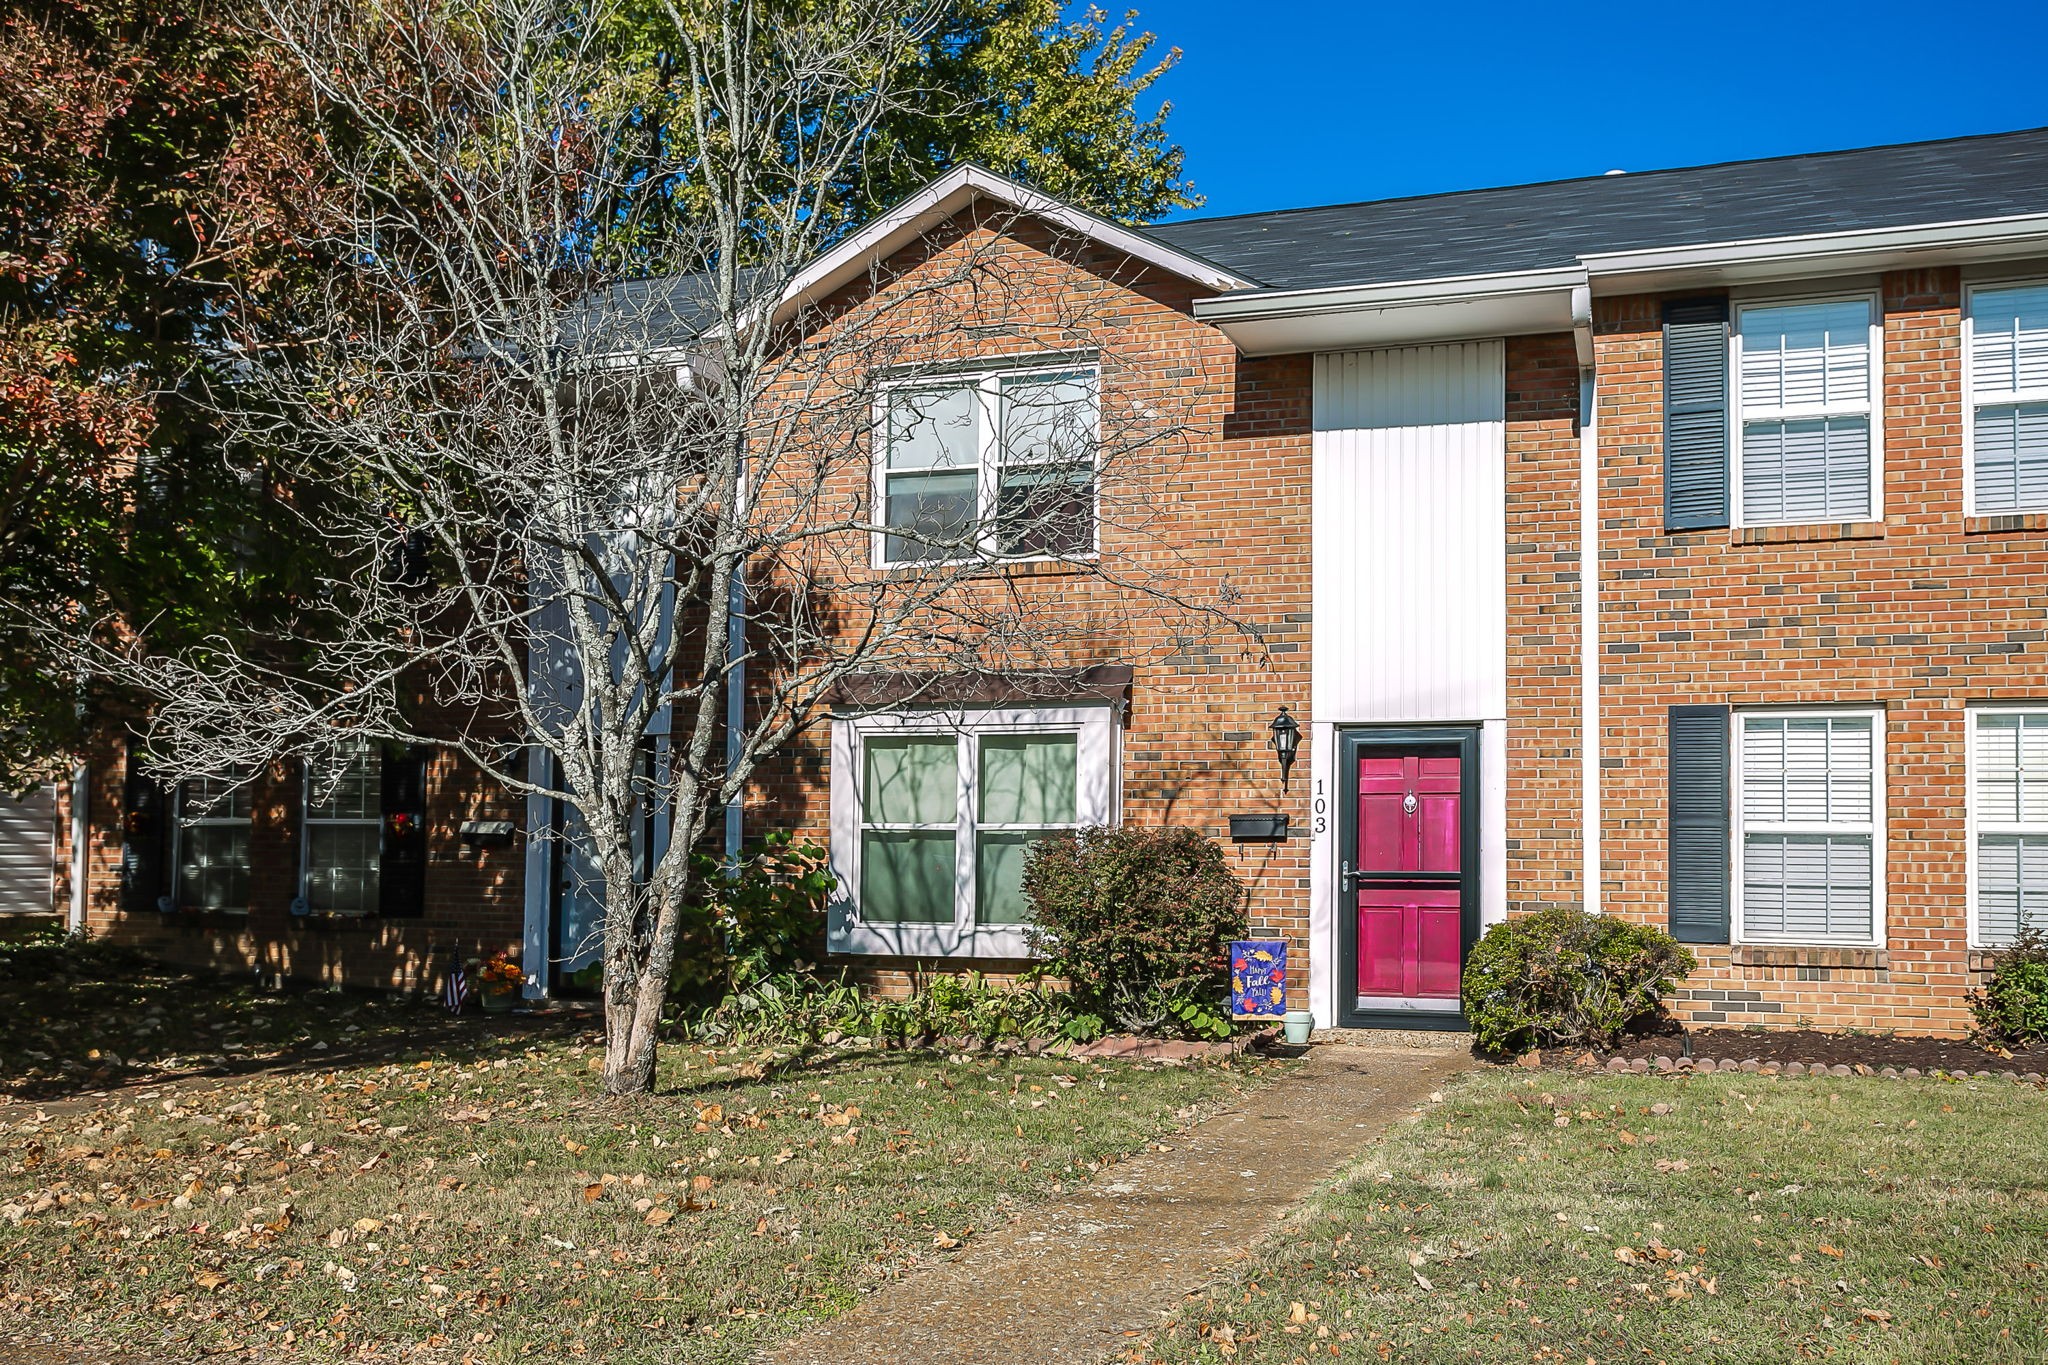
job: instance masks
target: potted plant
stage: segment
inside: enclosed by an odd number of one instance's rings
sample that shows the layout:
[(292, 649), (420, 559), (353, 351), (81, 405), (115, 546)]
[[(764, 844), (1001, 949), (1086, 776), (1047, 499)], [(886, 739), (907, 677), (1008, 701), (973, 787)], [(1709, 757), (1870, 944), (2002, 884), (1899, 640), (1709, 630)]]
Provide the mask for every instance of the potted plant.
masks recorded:
[(524, 974), (520, 966), (501, 950), (490, 957), (477, 972), (478, 988), (482, 1007), (487, 1012), (508, 1012), (513, 1008), (524, 981)]

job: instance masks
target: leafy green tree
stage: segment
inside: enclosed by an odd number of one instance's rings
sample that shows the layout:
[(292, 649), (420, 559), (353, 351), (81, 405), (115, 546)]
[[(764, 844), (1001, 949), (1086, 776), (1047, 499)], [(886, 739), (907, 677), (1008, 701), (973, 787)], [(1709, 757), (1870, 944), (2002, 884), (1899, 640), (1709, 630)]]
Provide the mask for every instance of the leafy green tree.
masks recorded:
[[(1061, 0), (925, 0), (896, 6), (897, 20), (914, 52), (912, 61), (890, 73), (891, 90), (872, 92), (888, 111), (863, 127), (861, 146), (818, 207), (824, 219), (842, 231), (859, 225), (957, 164), (974, 162), (1119, 221), (1141, 224), (1202, 201), (1183, 176), (1184, 152), (1166, 132), (1170, 103), (1141, 114), (1140, 99), (1181, 58), (1179, 48), (1158, 53), (1156, 34), (1138, 29), (1134, 9), (1116, 24), (1092, 4), (1076, 13)], [(619, 55), (645, 72), (642, 92), (651, 108), (688, 96), (688, 78), (676, 56), (679, 26), (698, 38), (724, 24), (725, 0), (640, 0), (620, 11)], [(804, 0), (789, 7), (810, 23), (857, 33), (869, 18), (861, 6), (840, 0)], [(794, 120), (782, 138), (784, 153), (802, 139)], [(676, 188), (691, 203), (706, 187), (685, 183)]]
[(203, 390), (218, 370), (208, 346), (231, 284), (277, 270), (283, 260), (279, 192), (305, 164), (294, 150), (294, 116), (273, 69), (253, 52), (228, 7), (197, 0), (13, 0), (0, 6), (0, 396), (0, 791), (47, 778), (98, 711), (119, 701), (64, 673), (23, 625), (65, 620), (81, 631), (115, 618), (163, 637), (205, 633), (259, 614), (277, 593), (285, 543), (276, 533), (271, 489), (260, 468), (230, 466), (207, 416)]
[(1135, 28), (1136, 10), (1114, 25), (1093, 5), (1071, 19), (1059, 0), (948, 0), (925, 45), (924, 73), (931, 93), (923, 109), (886, 122), (879, 132), (885, 148), (868, 166), (867, 208), (887, 206), (945, 169), (964, 160), (977, 163), (1120, 221), (1139, 224), (1202, 201), (1183, 177), (1184, 150), (1170, 140), (1165, 126), (1171, 105), (1163, 103), (1148, 117), (1141, 115), (1137, 102), (1181, 57), (1177, 47), (1155, 56), (1156, 35)]

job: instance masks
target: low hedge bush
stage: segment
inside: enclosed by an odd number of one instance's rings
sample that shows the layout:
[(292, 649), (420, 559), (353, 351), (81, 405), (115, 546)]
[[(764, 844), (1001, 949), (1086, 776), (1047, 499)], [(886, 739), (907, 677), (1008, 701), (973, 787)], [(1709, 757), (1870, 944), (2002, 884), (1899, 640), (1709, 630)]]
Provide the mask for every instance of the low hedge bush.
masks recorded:
[(1091, 1031), (1219, 1038), (1229, 1036), (1229, 942), (1247, 934), (1245, 889), (1217, 843), (1191, 828), (1093, 827), (1037, 842), (1023, 876), (1023, 890), (1035, 918), (1027, 939), (1046, 962), (1045, 970), (1067, 981), (1075, 1013), (1071, 1037)]
[(1980, 1034), (1988, 1041), (2009, 1046), (2032, 1046), (2048, 1042), (2048, 937), (2037, 930), (2027, 930), (2010, 946), (1998, 952), (1990, 981), (1983, 990), (1971, 993), (1970, 1002)]
[(1657, 1011), (1665, 995), (1697, 965), (1691, 953), (1664, 931), (1642, 924), (1567, 908), (1553, 908), (1496, 924), (1485, 933), (1468, 958), (1463, 977), (1464, 1008), (1478, 1049), (1498, 1055), (1519, 1054), (1534, 1047), (1611, 1046), (1623, 1033)]

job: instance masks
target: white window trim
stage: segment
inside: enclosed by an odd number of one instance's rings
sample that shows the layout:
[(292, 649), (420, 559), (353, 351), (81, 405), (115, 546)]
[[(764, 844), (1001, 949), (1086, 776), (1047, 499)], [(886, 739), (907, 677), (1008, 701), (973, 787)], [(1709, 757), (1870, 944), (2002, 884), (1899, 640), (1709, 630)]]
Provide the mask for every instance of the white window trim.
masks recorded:
[[(170, 878), (170, 901), (173, 909), (182, 909), (183, 876), (183, 855), (189, 828), (242, 826), (247, 836), (253, 878), (253, 797), (251, 815), (247, 817), (210, 815), (186, 816), (187, 791), (188, 783), (179, 783), (175, 792)], [(220, 908), (206, 913), (246, 914), (250, 908), (246, 905)]]
[(1978, 511), (1975, 472), (1976, 411), (1979, 405), (2008, 405), (2048, 403), (2048, 389), (2001, 391), (1994, 395), (1978, 396), (1974, 376), (1974, 303), (1977, 292), (2048, 284), (2048, 278), (2034, 272), (2020, 275), (1975, 279), (1965, 284), (1961, 314), (1961, 353), (1963, 418), (1962, 449), (1966, 515), (2021, 515), (2048, 510), (2048, 503), (2038, 507), (2002, 508), (1982, 513)]
[[(380, 863), (385, 835), (381, 801), (375, 818), (361, 817), (340, 818), (312, 816), (310, 809), (315, 777), (311, 763), (301, 763), (297, 895), (299, 905), (308, 907), (307, 912), (349, 918), (368, 917), (372, 910), (333, 910), (311, 911), (309, 891), (311, 828), (315, 826), (356, 827), (374, 826), (377, 832)], [(379, 752), (373, 745), (371, 752), (373, 763), (377, 761)]]
[(1978, 721), (1983, 716), (2048, 714), (2048, 701), (2011, 703), (1973, 704), (1967, 707), (1965, 733), (1966, 752), (1964, 792), (1966, 847), (1967, 942), (1973, 948), (1994, 952), (2006, 945), (1987, 943), (1979, 930), (1979, 863), (1977, 846), (1979, 834), (2042, 834), (2044, 827), (1998, 822), (1980, 824), (1977, 799), (1978, 741)]
[[(1886, 835), (1887, 811), (1886, 791), (1885, 712), (1881, 707), (1746, 707), (1730, 711), (1731, 881), (1732, 942), (1739, 944), (1882, 948), (1886, 946), (1887, 916)], [(1744, 874), (1745, 836), (1750, 831), (1744, 810), (1742, 777), (1743, 725), (1746, 718), (1858, 718), (1869, 718), (1872, 726), (1872, 818), (1867, 828), (1872, 840), (1872, 936), (1866, 940), (1829, 939), (1816, 943), (1804, 938), (1748, 934), (1744, 922)], [(1784, 824), (1772, 822), (1758, 825), (1756, 833), (1861, 833), (1863, 828), (1846, 824)]]
[[(926, 374), (882, 383), (872, 406), (870, 504), (876, 529), (871, 535), (871, 567), (877, 571), (927, 569), (992, 564), (1093, 561), (1100, 555), (1101, 532), (1100, 440), (1103, 399), (1100, 363), (1093, 359), (1047, 357), (1030, 360), (1007, 360), (991, 368), (977, 367), (944, 374)], [(976, 516), (982, 527), (992, 526), (999, 483), (1000, 390), (1003, 380), (1087, 373), (1094, 383), (1096, 418), (1091, 465), (1091, 544), (1089, 550), (1073, 554), (1000, 555), (991, 535), (983, 534), (978, 555), (941, 560), (889, 561), (886, 556), (889, 405), (894, 395), (921, 390), (946, 391), (972, 385), (976, 392)]]
[[(1728, 372), (1731, 523), (1734, 527), (1816, 524), (1798, 521), (1747, 520), (1743, 512), (1743, 435), (1746, 421), (1793, 421), (1835, 416), (1866, 416), (1869, 424), (1870, 500), (1865, 516), (1850, 520), (1883, 520), (1884, 456), (1884, 362), (1883, 343), (1884, 321), (1881, 291), (1859, 289), (1819, 294), (1786, 294), (1731, 300), (1733, 310), (1729, 330)], [(1793, 305), (1813, 305), (1864, 302), (1869, 309), (1869, 392), (1864, 406), (1807, 405), (1759, 410), (1755, 415), (1744, 412), (1741, 388), (1742, 315), (1749, 311)]]
[[(1120, 733), (1113, 704), (1091, 705), (918, 710), (835, 717), (831, 723), (830, 852), (838, 889), (828, 913), (828, 948), (835, 953), (890, 956), (1017, 959), (1031, 956), (1024, 926), (978, 926), (974, 921), (974, 800), (979, 736), (992, 734), (1067, 733), (1077, 736), (1076, 826), (1118, 824)], [(958, 747), (960, 772), (956, 829), (968, 834), (956, 841), (955, 918), (951, 924), (866, 924), (860, 920), (856, 901), (860, 887), (862, 744), (870, 736), (945, 735), (969, 740)]]

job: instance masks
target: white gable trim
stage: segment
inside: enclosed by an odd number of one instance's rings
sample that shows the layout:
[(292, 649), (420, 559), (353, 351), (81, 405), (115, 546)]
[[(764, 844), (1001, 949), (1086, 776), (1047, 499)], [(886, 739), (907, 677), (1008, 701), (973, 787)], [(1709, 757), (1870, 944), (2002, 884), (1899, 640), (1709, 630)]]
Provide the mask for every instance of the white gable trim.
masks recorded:
[(1075, 207), (981, 167), (969, 163), (954, 168), (830, 249), (793, 277), (778, 308), (779, 314), (841, 287), (864, 274), (917, 237), (979, 199), (995, 201), (1216, 291), (1231, 291), (1256, 287), (1256, 282), (1237, 276), (1206, 260), (1175, 249), (1143, 233)]

